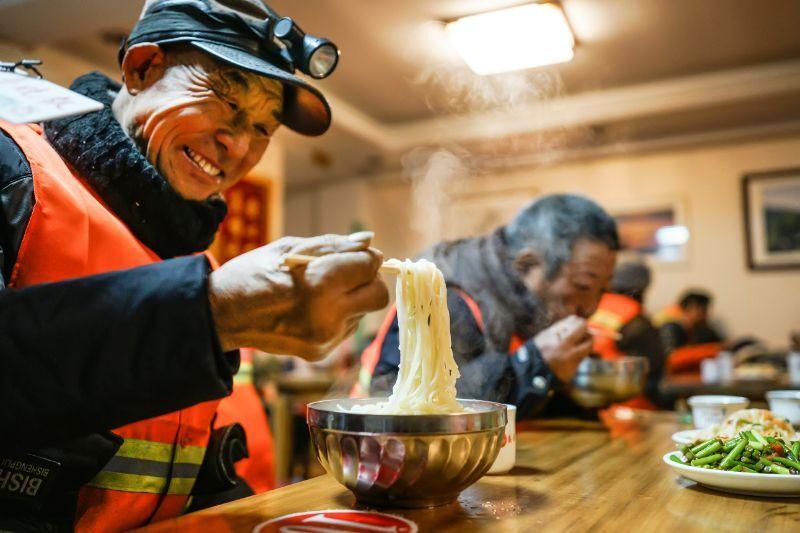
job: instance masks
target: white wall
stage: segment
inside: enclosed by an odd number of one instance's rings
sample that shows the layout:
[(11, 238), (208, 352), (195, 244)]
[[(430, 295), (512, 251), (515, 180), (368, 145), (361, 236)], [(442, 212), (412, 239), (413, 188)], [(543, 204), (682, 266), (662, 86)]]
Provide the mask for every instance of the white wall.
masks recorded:
[[(677, 200), (684, 206), (686, 222), (692, 233), (687, 261), (680, 264), (654, 264), (654, 279), (647, 307), (654, 310), (672, 301), (687, 286), (705, 287), (716, 295), (715, 312), (732, 335), (754, 334), (776, 345), (786, 345), (788, 331), (800, 328), (800, 270), (777, 272), (750, 272), (746, 266), (741, 191), (741, 178), (744, 173), (787, 167), (800, 167), (800, 136), (625, 156), (617, 156), (552, 166), (508, 171), (470, 181), (470, 186), (490, 192), (495, 189), (582, 193), (590, 196), (611, 210), (652, 201)], [(354, 213), (363, 219), (368, 228), (377, 231), (376, 244), (393, 256), (412, 255), (426, 244), (425, 235), (414, 234), (408, 227), (413, 210), (411, 193), (406, 182), (362, 182), (354, 180), (329, 188), (322, 187), (289, 195), (287, 206), (305, 205), (304, 209), (287, 209), (287, 228), (307, 228), (312, 232), (347, 231), (342, 222)], [(313, 228), (307, 221), (315, 208), (316, 223)], [(307, 203), (313, 194), (320, 199), (316, 204)]]

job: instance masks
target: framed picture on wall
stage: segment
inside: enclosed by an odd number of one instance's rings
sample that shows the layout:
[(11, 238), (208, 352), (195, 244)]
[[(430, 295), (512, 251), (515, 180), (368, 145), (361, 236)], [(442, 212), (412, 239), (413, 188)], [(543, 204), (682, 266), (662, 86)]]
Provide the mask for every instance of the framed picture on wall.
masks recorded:
[(656, 261), (673, 263), (686, 261), (688, 256), (688, 245), (690, 233), (686, 224), (682, 202), (672, 199), (652, 199), (625, 206), (619, 206), (609, 209), (616, 222), (623, 256), (627, 258), (647, 257)]
[(746, 245), (748, 266), (752, 270), (765, 270), (796, 269), (800, 268), (800, 168), (749, 174), (744, 176), (742, 182)]

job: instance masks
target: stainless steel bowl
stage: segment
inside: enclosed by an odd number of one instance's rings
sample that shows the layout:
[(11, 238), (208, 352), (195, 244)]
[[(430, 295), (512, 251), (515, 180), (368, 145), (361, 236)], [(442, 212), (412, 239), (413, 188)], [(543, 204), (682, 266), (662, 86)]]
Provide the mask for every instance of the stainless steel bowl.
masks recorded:
[(506, 419), (506, 407), (502, 404), (476, 400), (459, 400), (469, 411), (461, 413), (441, 415), (392, 415), (360, 414), (348, 412), (353, 405), (375, 403), (386, 399), (332, 399), (308, 404), (307, 420), (316, 456), (325, 469), (354, 494), (358, 501), (378, 506), (417, 508), (441, 505), (454, 501), (459, 493), (480, 478), (491, 466), (500, 450)]
[(594, 408), (605, 407), (613, 403), (628, 400), (643, 393), (646, 381), (648, 369), (648, 360), (642, 357), (625, 356), (614, 360), (606, 360), (590, 357), (582, 361), (573, 379), (570, 391), (570, 396), (577, 404), (587, 408)]

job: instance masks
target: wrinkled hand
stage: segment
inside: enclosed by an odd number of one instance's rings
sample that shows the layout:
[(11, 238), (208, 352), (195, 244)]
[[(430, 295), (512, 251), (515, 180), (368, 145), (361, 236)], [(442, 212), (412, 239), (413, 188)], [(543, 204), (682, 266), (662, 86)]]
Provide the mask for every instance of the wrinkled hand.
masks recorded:
[(534, 342), (550, 369), (561, 382), (568, 383), (572, 380), (581, 361), (591, 352), (592, 344), (592, 338), (588, 332), (586, 320), (573, 315), (560, 320), (535, 336)]
[[(385, 307), (388, 302), (388, 289), (377, 273), (383, 259), (381, 252), (369, 247), (372, 234), (367, 231), (349, 236), (327, 235), (310, 238), (287, 237), (232, 259), (210, 275), (209, 296), (212, 314), (223, 349), (227, 350), (246, 346), (277, 354), (290, 354), (313, 360), (320, 358), (357, 329), (359, 321), (364, 314)], [(280, 266), (285, 253), (319, 256), (307, 265), (294, 267), (287, 271)]]

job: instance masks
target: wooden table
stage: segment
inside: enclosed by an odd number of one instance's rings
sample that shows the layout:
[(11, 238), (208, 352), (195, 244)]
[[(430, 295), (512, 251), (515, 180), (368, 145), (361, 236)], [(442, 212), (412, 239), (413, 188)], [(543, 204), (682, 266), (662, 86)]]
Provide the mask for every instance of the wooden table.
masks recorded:
[(764, 401), (766, 393), (771, 390), (800, 390), (800, 386), (791, 384), (788, 380), (788, 376), (784, 376), (771, 380), (735, 380), (727, 382), (703, 383), (698, 374), (667, 376), (660, 382), (659, 389), (662, 394), (678, 398), (687, 398), (694, 395), (714, 394), (744, 396), (754, 401)]
[[(598, 422), (557, 421), (541, 422), (520, 427), (516, 468), (508, 475), (485, 477), (462, 493), (457, 502), (438, 508), (419, 510), (389, 510), (418, 523), (420, 532), (458, 532), (489, 531), (494, 532), (577, 531), (734, 531), (800, 531), (800, 499), (769, 499), (730, 495), (705, 489), (676, 476), (660, 459), (672, 446), (669, 436), (679, 428), (674, 413), (647, 414), (635, 422), (614, 420), (606, 427)], [(256, 524), (285, 514), (312, 510), (360, 508), (350, 493), (330, 476), (326, 475), (277, 490), (151, 526), (149, 531), (251, 531)]]

